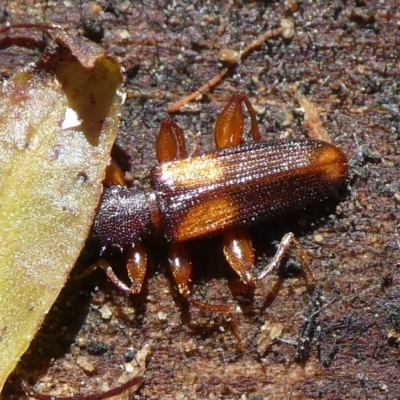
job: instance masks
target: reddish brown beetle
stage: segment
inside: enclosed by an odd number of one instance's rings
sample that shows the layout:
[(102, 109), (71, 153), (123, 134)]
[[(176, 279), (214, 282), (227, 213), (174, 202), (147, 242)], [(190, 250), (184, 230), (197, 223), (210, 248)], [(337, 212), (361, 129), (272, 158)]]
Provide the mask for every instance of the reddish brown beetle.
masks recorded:
[[(147, 257), (141, 241), (156, 232), (161, 233), (170, 244), (169, 265), (180, 294), (199, 308), (230, 313), (234, 310), (228, 305), (202, 303), (192, 298), (189, 285), (192, 267), (184, 242), (199, 237), (223, 233), (223, 251), (228, 262), (246, 285), (254, 286), (254, 278), (251, 273), (254, 263), (254, 254), (249, 236), (245, 227), (304, 206), (329, 195), (346, 179), (348, 172), (347, 157), (336, 147), (325, 142), (308, 139), (293, 139), (259, 142), (260, 136), (255, 114), (247, 97), (238, 93), (233, 96), (217, 119), (214, 137), (218, 152), (192, 158), (187, 154), (183, 132), (177, 124), (170, 120), (163, 120), (158, 138), (156, 152), (160, 164), (151, 170), (151, 186), (145, 189), (129, 188), (123, 185), (123, 174), (114, 163), (110, 166), (106, 180), (106, 187), (93, 225), (92, 234), (101, 244), (102, 252), (109, 246), (116, 246), (126, 251), (128, 272), (131, 283), (130, 288), (118, 279), (107, 262), (102, 259), (98, 265), (104, 269), (111, 280), (124, 292), (136, 294), (140, 292), (146, 271)], [(259, 276), (260, 280), (279, 264), (292, 242), (299, 248), (305, 268), (309, 269), (306, 257), (292, 233), (284, 237), (272, 262)], [(251, 132), (254, 143), (243, 144), (244, 117), (242, 107), (244, 101), (251, 118)]]

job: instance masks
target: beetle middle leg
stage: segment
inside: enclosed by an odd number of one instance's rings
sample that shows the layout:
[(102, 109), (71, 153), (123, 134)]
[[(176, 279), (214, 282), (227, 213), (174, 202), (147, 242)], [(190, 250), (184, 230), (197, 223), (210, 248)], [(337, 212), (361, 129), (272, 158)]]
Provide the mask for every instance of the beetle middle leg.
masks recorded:
[[(244, 123), (244, 117), (242, 103), (244, 102), (250, 115), (251, 123), (251, 133), (253, 141), (259, 142), (260, 138), (258, 124), (255, 113), (247, 96), (239, 93), (235, 93), (225, 107), (218, 117), (215, 125), (214, 138), (217, 149), (221, 150), (225, 148), (238, 146), (243, 143)], [(223, 251), (226, 259), (232, 268), (239, 276), (242, 282), (249, 286), (254, 286), (254, 279), (251, 273), (254, 263), (254, 252), (250, 236), (246, 228), (241, 227), (230, 230), (223, 234)]]
[[(179, 292), (187, 301), (197, 307), (202, 309), (232, 314), (234, 311), (232, 307), (224, 304), (209, 304), (198, 301), (192, 298), (191, 290), (189, 285), (192, 271), (192, 262), (184, 243), (171, 243), (168, 257), (170, 269)], [(188, 157), (183, 131), (173, 120), (167, 119), (163, 119), (156, 144), (156, 152), (158, 161), (161, 163), (169, 161), (174, 161)]]

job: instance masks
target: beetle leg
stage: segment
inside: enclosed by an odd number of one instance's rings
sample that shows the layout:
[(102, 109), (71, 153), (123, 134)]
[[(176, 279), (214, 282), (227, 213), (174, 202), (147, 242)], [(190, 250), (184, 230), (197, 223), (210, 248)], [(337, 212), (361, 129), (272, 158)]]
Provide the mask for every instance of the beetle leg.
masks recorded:
[(237, 340), (238, 346), (238, 350), (242, 350), (242, 342), (238, 330), (238, 324), (234, 314), (234, 308), (230, 306), (222, 304), (209, 304), (198, 301), (192, 298), (191, 291), (189, 286), (192, 267), (191, 260), (183, 243), (173, 243), (170, 248), (169, 257), (169, 262), (171, 271), (178, 288), (179, 293), (191, 304), (196, 307), (204, 310), (211, 311), (221, 312), (226, 314), (230, 314), (230, 323), (232, 328), (232, 332)]
[(242, 142), (244, 126), (244, 118), (242, 106), (242, 102), (244, 102), (250, 115), (251, 123), (251, 133), (254, 141), (259, 141), (260, 139), (258, 124), (254, 110), (247, 96), (243, 95), (239, 93), (235, 93), (219, 115), (216, 121), (214, 137), (217, 149), (223, 149), (229, 147), (239, 146)]
[(89, 276), (93, 273), (99, 268), (103, 269), (105, 271), (108, 266), (109, 268), (109, 264), (106, 260), (102, 259), (100, 259), (95, 263), (93, 264), (88, 267), (81, 273), (77, 275), (73, 275), (70, 279), (72, 281), (78, 281), (85, 278)]
[[(227, 313), (234, 313), (232, 307), (220, 304), (207, 304), (196, 300), (191, 297), (191, 291), (189, 286), (192, 268), (192, 263), (187, 251), (184, 243), (172, 243), (170, 247), (169, 256), (169, 263), (172, 275), (177, 285), (179, 293), (188, 301), (195, 306), (202, 309)], [(183, 130), (173, 120), (165, 119), (162, 122), (156, 146), (157, 158), (160, 163), (170, 161), (187, 158), (187, 154)]]
[[(242, 143), (244, 128), (244, 118), (242, 102), (244, 102), (250, 115), (251, 121), (251, 130), (253, 141), (260, 141), (260, 135), (256, 116), (248, 97), (239, 93), (235, 93), (225, 107), (218, 117), (215, 125), (214, 138), (217, 149), (220, 149), (237, 146)], [(242, 282), (250, 286), (254, 286), (254, 280), (251, 271), (254, 265), (254, 253), (251, 240), (246, 228), (237, 228), (226, 232), (223, 236), (223, 251), (226, 259), (232, 268), (239, 276)]]
[(118, 278), (109, 263), (104, 260), (100, 260), (97, 264), (97, 266), (103, 269), (108, 278), (118, 289), (127, 294), (136, 294), (140, 293), (143, 283), (147, 268), (147, 254), (140, 242), (137, 241), (132, 243), (132, 247), (128, 250), (126, 266), (131, 285), (128, 286)]
[(226, 259), (232, 268), (239, 276), (242, 282), (250, 286), (254, 286), (254, 279), (251, 273), (251, 271), (254, 265), (254, 253), (250, 237), (247, 228), (237, 228), (226, 232), (223, 236), (223, 251)]
[[(189, 287), (192, 265), (190, 258), (183, 243), (174, 243), (170, 245), (169, 258), (169, 263), (172, 275), (177, 285), (179, 293), (192, 304), (199, 308), (215, 311), (219, 311), (229, 313), (233, 313), (231, 307), (224, 305), (216, 305), (206, 304), (193, 299), (191, 296), (191, 291)], [(156, 146), (157, 158), (160, 163), (170, 161), (186, 158), (187, 154), (183, 131), (173, 120), (165, 119), (162, 122)]]
[(96, 269), (101, 268), (107, 277), (119, 290), (128, 295), (131, 293), (130, 287), (129, 287), (118, 278), (107, 260), (101, 259), (94, 263), (90, 267), (86, 268), (84, 272), (72, 278), (73, 281), (77, 281), (85, 278), (92, 274)]
[(131, 281), (130, 292), (133, 294), (138, 294), (141, 290), (145, 276), (147, 268), (147, 254), (142, 244), (138, 240), (132, 244), (132, 246), (128, 252), (127, 268), (128, 276)]
[(160, 163), (163, 162), (172, 161), (180, 159), (187, 158), (187, 153), (184, 135), (182, 130), (177, 123), (170, 119), (162, 119), (161, 125), (156, 144), (156, 152), (157, 158)]
[(191, 297), (191, 290), (189, 286), (192, 267), (192, 263), (184, 244), (180, 243), (173, 243), (170, 248), (169, 255), (169, 265), (180, 294), (188, 301), (195, 306), (202, 309), (207, 310), (233, 314), (234, 310), (233, 308), (227, 305), (219, 304), (209, 304), (197, 301)]
[(294, 245), (299, 253), (300, 257), (302, 261), (302, 265), (305, 271), (306, 275), (305, 275), (311, 282), (315, 282), (315, 277), (309, 265), (309, 261), (306, 253), (298, 240), (293, 233), (289, 232), (290, 233), (285, 234), (280, 243), (273, 259), (260, 275), (259, 275), (257, 279), (260, 280), (264, 278), (274, 270), (278, 268), (283, 259), (288, 253), (292, 245)]
[(127, 285), (119, 279), (108, 262), (104, 259), (99, 260), (88, 268), (81, 274), (72, 278), (75, 280), (79, 280), (88, 276), (98, 268), (102, 269), (110, 281), (120, 290), (126, 294), (138, 294), (141, 290), (146, 272), (147, 268), (147, 253), (140, 242), (136, 241), (128, 251), (127, 254), (127, 259), (126, 266), (128, 275), (131, 282), (130, 286)]
[(117, 163), (112, 159), (111, 160), (108, 166), (107, 164), (106, 171), (104, 180), (104, 184), (108, 186), (116, 185), (125, 186), (125, 180), (124, 173)]

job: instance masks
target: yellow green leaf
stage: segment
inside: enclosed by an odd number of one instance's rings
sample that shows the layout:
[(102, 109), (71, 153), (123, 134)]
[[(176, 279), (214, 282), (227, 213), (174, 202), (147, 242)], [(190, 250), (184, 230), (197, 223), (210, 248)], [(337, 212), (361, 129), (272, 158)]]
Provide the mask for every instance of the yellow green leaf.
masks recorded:
[(26, 350), (63, 286), (86, 241), (102, 190), (102, 183), (111, 148), (117, 133), (121, 101), (118, 90), (121, 84), (120, 68), (115, 60), (106, 56), (97, 48), (92, 48), (90, 63), (81, 62), (75, 52), (61, 62), (56, 58), (48, 69), (44, 61), (40, 66), (18, 73), (4, 84), (0, 91), (0, 391), (6, 379)]

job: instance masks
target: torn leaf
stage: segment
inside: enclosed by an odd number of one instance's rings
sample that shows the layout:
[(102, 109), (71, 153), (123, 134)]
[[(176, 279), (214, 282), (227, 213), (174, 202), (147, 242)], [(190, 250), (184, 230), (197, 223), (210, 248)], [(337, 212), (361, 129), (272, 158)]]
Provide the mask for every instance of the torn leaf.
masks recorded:
[(79, 43), (74, 40), (73, 56), (69, 48), (63, 50), (62, 63), (57, 55), (48, 55), (36, 67), (17, 73), (0, 88), (0, 339), (0, 391), (6, 379), (26, 350), (63, 286), (82, 249), (90, 230), (96, 207), (100, 198), (104, 173), (118, 128), (121, 100), (117, 93), (122, 81), (119, 64), (100, 48), (86, 42), (82, 45), (85, 61), (80, 60)]

